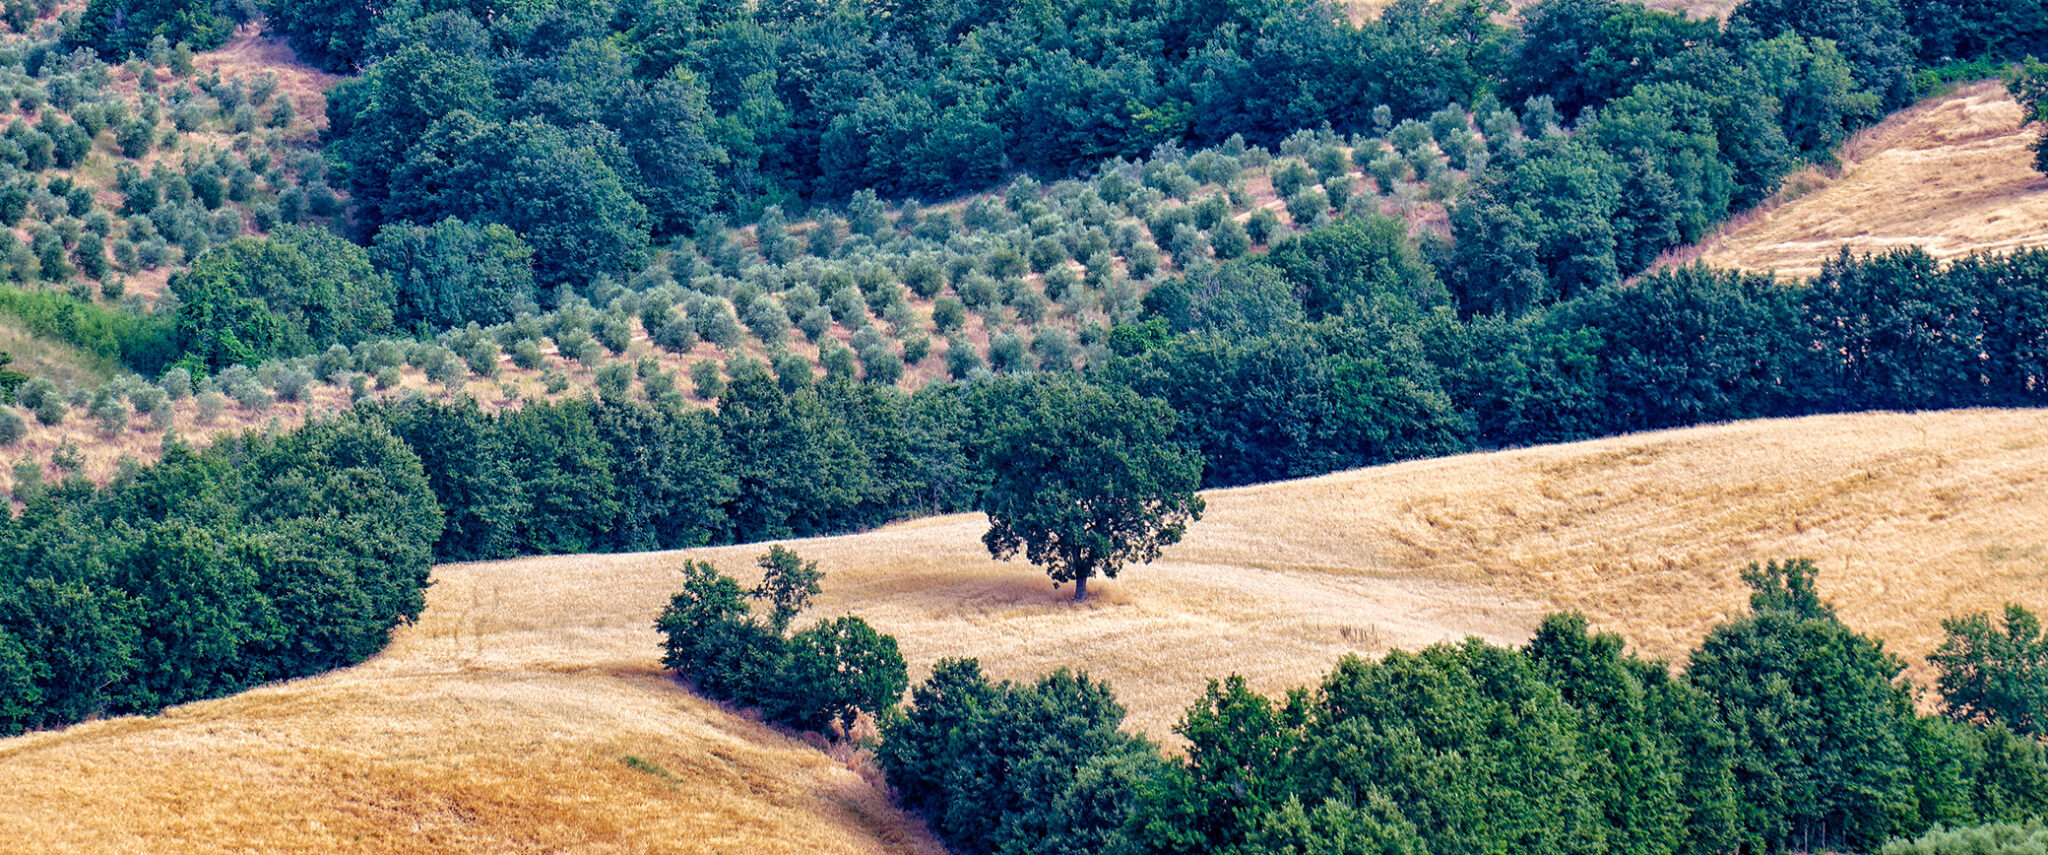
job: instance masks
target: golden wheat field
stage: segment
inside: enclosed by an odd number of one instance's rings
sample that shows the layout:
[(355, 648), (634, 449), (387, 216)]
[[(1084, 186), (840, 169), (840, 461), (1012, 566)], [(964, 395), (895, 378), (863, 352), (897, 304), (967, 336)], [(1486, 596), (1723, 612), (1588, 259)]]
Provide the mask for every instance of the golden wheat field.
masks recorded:
[(2048, 246), (2048, 178), (2033, 168), (2030, 145), (2040, 129), (2020, 126), (2021, 110), (1998, 82), (1982, 82), (1924, 102), (1860, 133), (1842, 148), (1839, 170), (1813, 169), (1790, 178), (1780, 200), (1740, 216), (1698, 246), (1675, 253), (1672, 261), (1702, 260), (1712, 265), (1808, 277), (1844, 246), (1860, 253), (1919, 245), (1938, 258)]
[[(2048, 607), (2048, 410), (1976, 410), (1926, 414), (1869, 414), (1741, 423), (1392, 465), (1300, 481), (1211, 492), (1208, 516), (1158, 564), (1133, 569), (1078, 607), (1028, 564), (991, 562), (977, 541), (986, 522), (963, 514), (791, 545), (829, 571), (817, 615), (857, 612), (900, 639), (917, 675), (942, 656), (977, 655), (995, 675), (1023, 679), (1066, 665), (1113, 681), (1139, 728), (1162, 739), (1206, 678), (1239, 672), (1268, 692), (1316, 680), (1339, 657), (1474, 635), (1514, 644), (1550, 609), (1580, 609), (1648, 654), (1678, 658), (1713, 625), (1746, 607), (1737, 572), (1748, 561), (1801, 555), (1821, 562), (1821, 586), (1847, 619), (1915, 662), (1939, 640), (1939, 618), (2019, 600)], [(652, 618), (674, 588), (684, 559), (705, 558), (750, 582), (762, 545), (667, 553), (547, 558), (438, 567), (425, 615), (361, 667), (179, 708), (153, 719), (119, 718), (0, 742), (0, 849), (10, 852), (683, 852), (936, 851), (930, 840), (860, 776), (801, 742), (686, 694), (658, 673)]]

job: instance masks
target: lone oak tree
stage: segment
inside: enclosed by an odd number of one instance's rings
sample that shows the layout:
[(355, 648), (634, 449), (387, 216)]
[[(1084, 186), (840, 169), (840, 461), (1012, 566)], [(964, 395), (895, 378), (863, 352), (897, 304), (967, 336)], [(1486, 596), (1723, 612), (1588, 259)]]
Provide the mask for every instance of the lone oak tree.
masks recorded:
[(993, 431), (985, 457), (993, 480), (981, 503), (992, 524), (982, 540), (996, 559), (1008, 559), (1022, 550), (1031, 562), (1046, 569), (1055, 583), (1074, 582), (1076, 602), (1085, 599), (1087, 581), (1098, 574), (1112, 579), (1127, 563), (1148, 563), (1183, 536), (1189, 522), (1200, 518), (1206, 503), (1194, 493), (1200, 482), (1203, 462), (1199, 454), (1170, 439), (1177, 419), (1169, 405), (1123, 388), (1106, 388), (1067, 378), (1041, 380), (1019, 389), (1020, 410)]

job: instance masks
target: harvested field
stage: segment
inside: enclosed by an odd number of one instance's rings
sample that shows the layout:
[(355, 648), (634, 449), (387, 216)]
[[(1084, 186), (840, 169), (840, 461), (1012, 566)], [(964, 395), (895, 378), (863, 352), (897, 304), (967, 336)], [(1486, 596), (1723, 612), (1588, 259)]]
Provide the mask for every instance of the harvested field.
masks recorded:
[[(995, 675), (1023, 679), (1066, 665), (1112, 680), (1138, 728), (1162, 739), (1206, 678), (1241, 672), (1265, 692), (1316, 680), (1347, 650), (1370, 654), (1470, 635), (1517, 644), (1547, 610), (1579, 609), (1647, 654), (1679, 658), (1713, 625), (1746, 609), (1738, 571), (1746, 562), (1801, 555), (1821, 563), (1821, 587), (1847, 621), (1916, 663), (1939, 641), (1939, 619), (2016, 600), (2048, 607), (2048, 410), (1973, 410), (1923, 414), (1868, 414), (1750, 422), (1408, 463), (1209, 494), (1210, 515), (1159, 563), (1097, 585), (1096, 599), (1076, 607), (1029, 564), (991, 562), (977, 540), (986, 522), (965, 514), (791, 544), (829, 572), (816, 616), (855, 612), (898, 636), (919, 675), (941, 656), (977, 655)], [(937, 851), (917, 828), (856, 773), (799, 741), (688, 695), (658, 673), (652, 618), (678, 584), (683, 560), (704, 557), (749, 582), (761, 544), (670, 553), (544, 558), (438, 567), (426, 614), (371, 663), (341, 672), (182, 707), (154, 719), (115, 719), (0, 742), (0, 850), (12, 852)]]
[(1665, 262), (1704, 261), (1710, 265), (1809, 277), (1845, 246), (1858, 254), (1919, 245), (1938, 258), (2048, 246), (2048, 178), (2033, 168), (2030, 146), (2040, 129), (2020, 126), (2021, 111), (1998, 82), (1981, 82), (1923, 102), (1859, 134), (1844, 147), (1839, 170), (1812, 169), (1789, 178), (1780, 199), (1741, 216), (1697, 246), (1676, 251)]

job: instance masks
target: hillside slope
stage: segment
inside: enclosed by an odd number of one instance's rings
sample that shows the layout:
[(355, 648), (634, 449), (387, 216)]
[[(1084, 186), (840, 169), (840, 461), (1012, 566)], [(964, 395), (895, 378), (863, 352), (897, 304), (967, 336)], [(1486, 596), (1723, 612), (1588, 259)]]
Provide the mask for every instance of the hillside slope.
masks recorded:
[(940, 853), (919, 824), (897, 811), (863, 778), (793, 737), (737, 716), (678, 688), (647, 655), (652, 634), (641, 614), (615, 615), (593, 607), (554, 610), (557, 600), (576, 600), (573, 590), (504, 590), (481, 574), (454, 567), (442, 572), (426, 615), (382, 656), (354, 669), (177, 708), (154, 719), (123, 718), (0, 742), (0, 853), (357, 852), (396, 853)]
[[(2041, 608), (2048, 573), (2048, 410), (1871, 414), (1743, 423), (1402, 464), (1209, 494), (1210, 514), (1161, 562), (1099, 586), (1097, 599), (1076, 608), (1028, 564), (990, 562), (979, 543), (983, 519), (955, 515), (794, 545), (829, 571), (818, 615), (857, 612), (900, 638), (916, 672), (943, 656), (977, 655), (998, 675), (1022, 679), (1065, 665), (1111, 679), (1139, 727), (1162, 739), (1206, 678), (1238, 671), (1269, 692), (1315, 680), (1346, 650), (1373, 653), (1470, 635), (1519, 643), (1545, 611), (1577, 608), (1653, 655), (1679, 657), (1713, 624), (1745, 608), (1737, 570), (1748, 561), (1807, 555), (1822, 564), (1821, 588), (1849, 621), (1915, 661), (1939, 641), (1939, 618), (2019, 599)], [(681, 692), (659, 674), (651, 619), (677, 585), (683, 560), (705, 557), (746, 579), (761, 545), (669, 553), (545, 558), (439, 567), (425, 616), (365, 666), (175, 709), (156, 719), (118, 719), (0, 742), (0, 851), (439, 851), (935, 851), (922, 833), (859, 777), (798, 742)]]
[(1998, 82), (1982, 82), (1924, 102), (1858, 134), (1842, 151), (1842, 168), (1832, 177), (1816, 169), (1788, 179), (1788, 185), (1814, 187), (1790, 201), (1743, 215), (1698, 246), (1672, 253), (1680, 261), (1698, 259), (1710, 265), (1799, 276), (1811, 276), (1844, 245), (1859, 253), (1918, 245), (1943, 260), (1981, 251), (2001, 252), (2048, 245), (2048, 177), (2033, 169), (2030, 145), (2039, 131), (2020, 126), (2021, 111)]

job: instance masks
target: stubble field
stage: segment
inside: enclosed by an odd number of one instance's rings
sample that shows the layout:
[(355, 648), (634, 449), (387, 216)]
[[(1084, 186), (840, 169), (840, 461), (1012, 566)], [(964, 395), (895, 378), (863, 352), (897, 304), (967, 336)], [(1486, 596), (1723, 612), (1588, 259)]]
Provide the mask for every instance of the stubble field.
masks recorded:
[[(901, 639), (916, 678), (942, 656), (977, 655), (995, 675), (1023, 680), (1064, 665), (1112, 680), (1138, 728), (1171, 744), (1171, 725), (1208, 679), (1238, 672), (1268, 693), (1317, 680), (1343, 652), (1377, 653), (1471, 635), (1518, 644), (1548, 610), (1578, 609), (1646, 654), (1679, 658), (1712, 626), (1746, 608), (1738, 571), (1746, 562), (1801, 555), (1821, 563), (1821, 588), (1852, 626), (1880, 636), (1915, 665), (1940, 639), (1939, 619), (2016, 600), (2048, 607), (2048, 410), (1977, 410), (1927, 414), (1870, 414), (1738, 423), (1540, 448), (1421, 461), (1208, 494), (1211, 511), (1162, 561), (1093, 587), (1097, 598), (1076, 607), (1029, 564), (991, 562), (979, 543), (983, 519), (956, 515), (790, 545), (829, 572), (815, 616), (857, 613)], [(155, 719), (114, 719), (0, 742), (0, 850), (12, 852), (937, 852), (931, 841), (861, 776), (800, 741), (689, 695), (659, 673), (652, 618), (675, 588), (684, 559), (707, 559), (748, 581), (762, 544), (671, 553), (543, 558), (439, 567), (424, 617), (361, 667), (175, 709)]]

